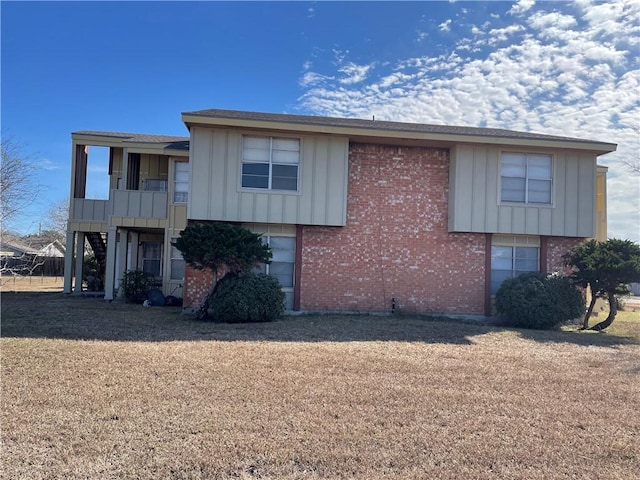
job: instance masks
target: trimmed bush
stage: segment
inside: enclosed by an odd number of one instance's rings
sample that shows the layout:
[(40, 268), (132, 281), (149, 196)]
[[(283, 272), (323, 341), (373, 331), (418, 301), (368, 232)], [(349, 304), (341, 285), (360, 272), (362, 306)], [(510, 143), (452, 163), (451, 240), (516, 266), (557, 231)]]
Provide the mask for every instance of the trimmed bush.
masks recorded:
[(125, 301), (129, 303), (143, 303), (147, 298), (148, 293), (154, 286), (155, 280), (153, 276), (142, 271), (138, 270), (129, 270), (124, 273), (120, 282), (120, 288)]
[(585, 305), (583, 295), (571, 282), (568, 278), (553, 274), (535, 273), (527, 273), (513, 279), (506, 280), (499, 289), (495, 298), (495, 306), (498, 312), (505, 317), (506, 323), (511, 326), (536, 329), (551, 329), (556, 328), (562, 324), (582, 316), (585, 310)]
[(279, 318), (284, 312), (284, 304), (285, 296), (278, 281), (274, 277), (248, 272), (240, 274), (228, 274), (217, 285), (210, 299), (210, 311), (215, 321), (230, 323), (268, 322)]

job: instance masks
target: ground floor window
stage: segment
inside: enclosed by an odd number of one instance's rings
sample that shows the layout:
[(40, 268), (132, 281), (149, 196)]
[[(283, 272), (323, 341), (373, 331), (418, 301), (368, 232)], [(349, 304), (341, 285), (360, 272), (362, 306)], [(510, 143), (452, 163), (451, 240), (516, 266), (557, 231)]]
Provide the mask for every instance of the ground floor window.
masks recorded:
[[(170, 276), (171, 280), (183, 280), (185, 273), (185, 261), (181, 253), (172, 243), (171, 247), (170, 272)], [(173, 243), (177, 239), (172, 239)]]
[(282, 236), (267, 234), (263, 234), (261, 238), (263, 243), (270, 246), (272, 253), (272, 260), (270, 264), (263, 264), (257, 267), (256, 271), (275, 277), (281, 285), (286, 297), (285, 302), (285, 308), (289, 310), (293, 309), (295, 266), (295, 260), (296, 238), (292, 236)]
[(162, 254), (162, 242), (142, 242), (142, 271), (156, 277), (162, 277), (162, 264), (161, 260)]
[(493, 296), (496, 293), (503, 281), (509, 278), (514, 278), (524, 273), (539, 271), (540, 259), (540, 244), (539, 237), (496, 235), (492, 238), (491, 255), (491, 292)]

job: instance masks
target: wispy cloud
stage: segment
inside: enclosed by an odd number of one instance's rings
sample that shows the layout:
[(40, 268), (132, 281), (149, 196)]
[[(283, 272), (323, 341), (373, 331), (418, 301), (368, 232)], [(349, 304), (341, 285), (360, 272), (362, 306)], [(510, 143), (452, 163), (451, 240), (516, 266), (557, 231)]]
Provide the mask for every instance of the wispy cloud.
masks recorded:
[(523, 13), (531, 9), (535, 4), (535, 0), (518, 0), (512, 7), (509, 11), (508, 14), (514, 15), (518, 15)]
[(580, 1), (573, 4), (557, 4), (520, 1), (508, 12), (528, 14), (493, 19), (479, 26), (467, 26), (467, 32), (448, 54), (413, 56), (399, 59), (388, 68), (350, 61), (349, 51), (341, 52), (334, 72), (305, 72), (303, 78), (310, 79), (300, 100), (301, 108), (319, 114), (331, 116), (369, 118), (374, 114), (380, 119), (456, 125), (482, 126), (548, 133), (618, 143), (618, 152), (601, 157), (599, 162), (610, 167), (609, 200), (610, 235), (640, 240), (640, 179), (627, 176), (622, 162), (638, 160), (640, 149), (639, 121), (640, 117), (640, 60), (637, 54), (640, 31), (640, 3), (626, 0), (603, 4)]
[(47, 159), (40, 159), (36, 162), (35, 163), (35, 167), (38, 169), (48, 171), (60, 170), (64, 167), (63, 166), (51, 160)]
[(451, 26), (452, 21), (453, 20), (449, 19), (439, 25), (439, 27), (440, 31), (444, 31), (447, 32), (451, 30), (450, 24)]

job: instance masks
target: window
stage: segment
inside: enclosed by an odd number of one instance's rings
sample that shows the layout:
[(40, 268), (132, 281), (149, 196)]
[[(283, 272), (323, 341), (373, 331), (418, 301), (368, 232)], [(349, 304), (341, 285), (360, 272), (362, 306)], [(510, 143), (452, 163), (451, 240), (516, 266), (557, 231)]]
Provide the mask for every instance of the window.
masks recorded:
[(503, 153), (501, 161), (501, 201), (531, 204), (551, 204), (552, 196), (552, 155), (538, 154), (510, 153)]
[(162, 242), (142, 242), (142, 271), (156, 277), (162, 276), (161, 263)]
[[(183, 280), (185, 275), (185, 260), (184, 260), (181, 252), (173, 245), (171, 245), (171, 259), (170, 261), (171, 265), (170, 276), (171, 280)], [(174, 242), (177, 239), (173, 239)]]
[(492, 240), (491, 255), (491, 293), (495, 294), (504, 280), (516, 277), (523, 273), (539, 271), (539, 239), (535, 237), (497, 236)]
[(261, 272), (276, 278), (282, 286), (286, 296), (285, 303), (285, 307), (289, 310), (293, 310), (293, 295), (295, 264), (295, 257), (296, 237), (290, 237), (270, 236), (262, 235), (262, 242), (270, 246), (272, 253), (272, 260), (269, 265), (263, 264), (256, 268), (256, 271)]
[(145, 191), (150, 191), (167, 192), (167, 179), (153, 179), (147, 178), (144, 182)]
[(296, 191), (298, 190), (298, 168), (300, 156), (300, 139), (266, 137), (243, 136), (242, 168), (242, 180), (241, 184), (243, 188)]
[(173, 199), (174, 203), (187, 203), (188, 199), (189, 164), (186, 162), (175, 162), (174, 179), (174, 190)]

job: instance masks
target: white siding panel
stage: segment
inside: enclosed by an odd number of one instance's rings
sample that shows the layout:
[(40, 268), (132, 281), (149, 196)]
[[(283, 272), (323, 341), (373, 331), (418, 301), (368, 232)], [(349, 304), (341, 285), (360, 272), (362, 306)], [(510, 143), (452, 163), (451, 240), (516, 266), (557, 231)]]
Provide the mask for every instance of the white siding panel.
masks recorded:
[(471, 227), (473, 231), (483, 231), (486, 227), (487, 203), (486, 199), (487, 181), (487, 165), (488, 161), (486, 149), (476, 148), (473, 152), (472, 181), (471, 192), (472, 196), (470, 208), (471, 214)]
[(567, 175), (565, 179), (564, 220), (564, 231), (567, 236), (578, 236), (578, 197), (579, 185), (578, 181), (579, 163), (578, 155), (571, 153), (566, 156)]

